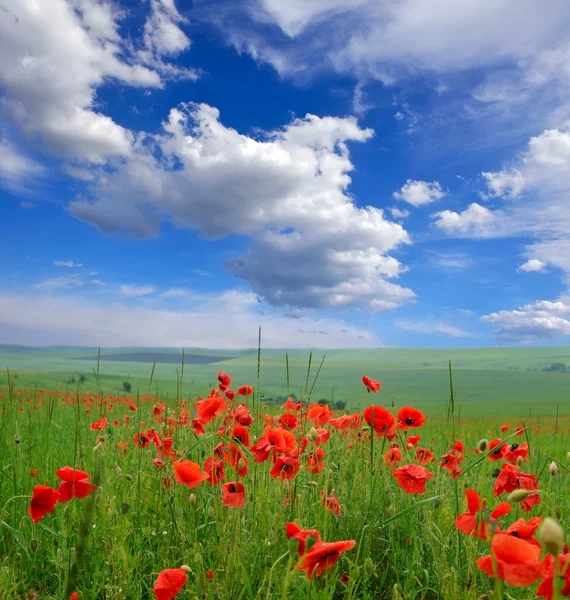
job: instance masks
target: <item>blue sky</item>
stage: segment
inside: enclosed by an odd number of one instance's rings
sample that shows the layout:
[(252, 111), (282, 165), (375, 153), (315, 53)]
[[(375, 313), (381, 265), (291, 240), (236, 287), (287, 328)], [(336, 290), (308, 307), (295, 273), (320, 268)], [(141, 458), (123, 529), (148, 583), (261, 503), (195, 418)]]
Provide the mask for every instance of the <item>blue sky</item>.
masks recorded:
[(2, 211), (0, 245), (0, 339), (8, 343), (234, 347), (254, 346), (260, 324), (266, 347), (447, 347), (566, 344), (570, 336), (570, 40), (565, 0), (473, 0), (426, 3), (421, 0), (247, 0), (148, 0), (121, 2), (93, 0), (4, 0), (0, 20), (0, 189)]

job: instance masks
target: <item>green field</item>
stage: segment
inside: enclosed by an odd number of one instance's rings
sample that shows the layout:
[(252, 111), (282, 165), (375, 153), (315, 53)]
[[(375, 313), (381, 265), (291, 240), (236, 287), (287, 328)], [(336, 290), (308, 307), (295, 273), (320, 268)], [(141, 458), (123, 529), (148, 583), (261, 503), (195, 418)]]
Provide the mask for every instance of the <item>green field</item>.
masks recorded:
[[(312, 387), (321, 361), (325, 357), (312, 394), (312, 400), (344, 401), (349, 409), (358, 409), (362, 402), (361, 376), (365, 374), (382, 381), (382, 403), (400, 405), (414, 404), (433, 416), (441, 414), (449, 397), (449, 360), (451, 360), (455, 395), (463, 417), (501, 417), (556, 414), (557, 406), (561, 415), (570, 414), (570, 347), (543, 348), (496, 348), (437, 350), (425, 349), (313, 350), (308, 381), (309, 350), (289, 350), (289, 392), (299, 395)], [(85, 390), (102, 389), (110, 393), (122, 392), (122, 383), (128, 379), (133, 393), (138, 390), (172, 398), (178, 395), (188, 398), (206, 394), (209, 387), (217, 385), (216, 375), (219, 370), (230, 372), (236, 385), (257, 383), (257, 349), (242, 350), (186, 349), (183, 369), (181, 349), (147, 348), (102, 349), (99, 365), (99, 381), (95, 381), (97, 348), (31, 348), (0, 345), (0, 368), (17, 376), (17, 386), (21, 388), (36, 387), (53, 388), (57, 386)], [(260, 391), (266, 401), (287, 395), (286, 351), (261, 348)], [(154, 357), (158, 357), (150, 389), (149, 385)], [(195, 364), (210, 359), (216, 361), (209, 364)], [(131, 359), (117, 361), (117, 355)], [(551, 372), (552, 365), (561, 370)], [(80, 374), (85, 380), (79, 383)]]

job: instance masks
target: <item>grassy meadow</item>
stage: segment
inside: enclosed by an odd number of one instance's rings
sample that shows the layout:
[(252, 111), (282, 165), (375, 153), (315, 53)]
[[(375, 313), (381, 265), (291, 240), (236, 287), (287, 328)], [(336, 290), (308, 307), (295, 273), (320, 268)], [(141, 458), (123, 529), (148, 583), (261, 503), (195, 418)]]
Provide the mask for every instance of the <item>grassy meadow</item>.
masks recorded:
[[(402, 350), (340, 351), (318, 352), (289, 351), (287, 368), (284, 350), (262, 350), (259, 365), (256, 351), (186, 350), (184, 363), (143, 361), (132, 353), (163, 354), (163, 349), (102, 350), (99, 362), (92, 348), (31, 349), (3, 347), (0, 363), (7, 376), (0, 388), (0, 598), (97, 600), (102, 599), (337, 600), (450, 600), (560, 598), (570, 595), (570, 557), (561, 544), (570, 541), (570, 373), (548, 369), (569, 359), (570, 349)], [(548, 552), (554, 535), (540, 529), (544, 518), (554, 518), (564, 533), (552, 552), (561, 553), (558, 579)], [(363, 374), (381, 382), (381, 389), (372, 394), (363, 383)], [(122, 354), (137, 360), (105, 360), (105, 355)], [(231, 376), (231, 383), (218, 381), (219, 370)], [(481, 503), (476, 507), (472, 492), (480, 493)], [(450, 388), (449, 358), (453, 366)]]

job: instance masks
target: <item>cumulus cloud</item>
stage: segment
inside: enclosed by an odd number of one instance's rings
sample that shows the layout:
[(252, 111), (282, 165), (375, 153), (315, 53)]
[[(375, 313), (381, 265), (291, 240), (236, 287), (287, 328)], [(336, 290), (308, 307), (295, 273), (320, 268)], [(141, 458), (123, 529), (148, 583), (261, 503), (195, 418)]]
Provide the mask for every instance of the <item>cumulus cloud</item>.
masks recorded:
[(18, 192), (23, 191), (31, 180), (37, 180), (45, 175), (45, 169), (39, 164), (25, 155), (10, 142), (7, 139), (0, 137), (0, 185), (10, 190)]
[(59, 261), (57, 260), (52, 262), (54, 265), (59, 267), (74, 268), (78, 268), (83, 267), (83, 263), (76, 263), (70, 260), (68, 261)]
[(389, 209), (392, 216), (396, 219), (404, 219), (408, 217), (410, 213), (409, 211), (404, 209), (400, 209), (397, 207), (392, 207)]
[(432, 203), (443, 198), (446, 194), (441, 188), (440, 184), (436, 181), (432, 182), (418, 181), (414, 181), (409, 178), (399, 191), (394, 192), (393, 196), (397, 199), (404, 201), (416, 207)]
[(252, 237), (251, 245), (241, 256), (228, 260), (225, 266), (230, 273), (249, 282), (254, 292), (271, 304), (310, 307), (364, 305), (376, 309), (393, 308), (413, 298), (414, 292), (388, 280), (397, 278), (406, 268), (388, 253), (411, 240), (401, 225), (386, 219), (382, 208), (357, 207), (346, 191), (351, 181), (349, 174), (352, 169), (348, 142), (364, 142), (374, 135), (372, 130), (360, 128), (355, 118), (318, 117), (313, 115), (295, 119), (282, 129), (249, 137), (223, 125), (216, 108), (203, 104), (186, 104), (172, 110), (161, 134), (153, 137), (153, 144), (140, 145), (134, 155), (92, 187), (93, 197), (70, 202), (69, 210), (71, 214), (107, 232), (118, 232), (142, 237), (157, 235), (161, 221), (168, 217), (175, 227), (198, 230), (203, 237), (219, 239), (232, 234)]
[(570, 336), (570, 321), (568, 317), (570, 313), (570, 305), (563, 302), (538, 301), (533, 304), (529, 304), (512, 311), (505, 310), (482, 316), (480, 320), (498, 327), (495, 332), (498, 338), (506, 341), (519, 342), (535, 342), (542, 339), (551, 339), (557, 337)]
[[(510, 171), (486, 172), (482, 172), (482, 175), (486, 181), (489, 193), (489, 196), (502, 197), (510, 196), (512, 198), (518, 197), (524, 189), (525, 181), (521, 172), (515, 168)], [(485, 200), (488, 196), (483, 197)]]
[[(0, 84), (4, 93), (0, 103), (3, 113), (31, 138), (40, 142), (45, 150), (75, 160), (103, 164), (111, 156), (129, 156), (135, 135), (95, 108), (96, 89), (108, 80), (115, 80), (130, 86), (158, 88), (162, 85), (160, 69), (146, 66), (129, 55), (130, 49), (120, 31), (120, 21), (126, 15), (109, 2), (94, 0), (4, 0), (0, 14)], [(148, 30), (149, 39), (165, 39), (166, 33), (157, 25)], [(175, 10), (172, 1), (162, 0), (162, 10), (170, 14)], [(156, 27), (159, 32), (153, 37)]]
[(463, 234), (473, 234), (484, 237), (488, 231), (488, 227), (493, 223), (495, 216), (492, 211), (476, 203), (471, 203), (469, 207), (460, 213), (449, 210), (442, 211), (434, 214), (435, 222), (436, 227), (449, 232), (459, 232)]
[(517, 269), (526, 272), (537, 272), (542, 271), (546, 268), (546, 263), (540, 260), (536, 259), (529, 259)]
[(136, 285), (122, 284), (119, 291), (121, 295), (127, 297), (135, 297), (146, 296), (154, 293), (155, 291), (154, 286), (148, 285)]
[(117, 303), (110, 305), (95, 304), (69, 299), (0, 294), (0, 338), (7, 343), (32, 344), (74, 344), (98, 346), (200, 347), (249, 348), (257, 346), (258, 327), (262, 326), (262, 342), (266, 347), (343, 348), (377, 347), (380, 341), (369, 331), (352, 326), (340, 320), (302, 316), (294, 320), (273, 311), (261, 314), (257, 311), (258, 304), (254, 295), (233, 290), (214, 296), (196, 298), (191, 311), (175, 311), (162, 308), (130, 307)]

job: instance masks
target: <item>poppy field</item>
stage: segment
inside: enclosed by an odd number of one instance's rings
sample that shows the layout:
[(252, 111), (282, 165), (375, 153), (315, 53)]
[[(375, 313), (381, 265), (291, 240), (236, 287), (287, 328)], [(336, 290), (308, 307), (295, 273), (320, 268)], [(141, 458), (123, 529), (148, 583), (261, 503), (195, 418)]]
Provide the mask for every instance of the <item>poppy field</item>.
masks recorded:
[(360, 395), (343, 411), (311, 398), (312, 386), (280, 405), (264, 403), (257, 381), (240, 381), (210, 365), (217, 383), (196, 396), (161, 397), (141, 390), (123, 395), (103, 390), (24, 388), (13, 379), (1, 390), (0, 503), (0, 597), (31, 599), (271, 599), (517, 599), (570, 597), (570, 420), (563, 410), (540, 416), (497, 419), (462, 417), (451, 386), (438, 415), (428, 415), (412, 404), (400, 405), (387, 395), (373, 373), (359, 376)]

